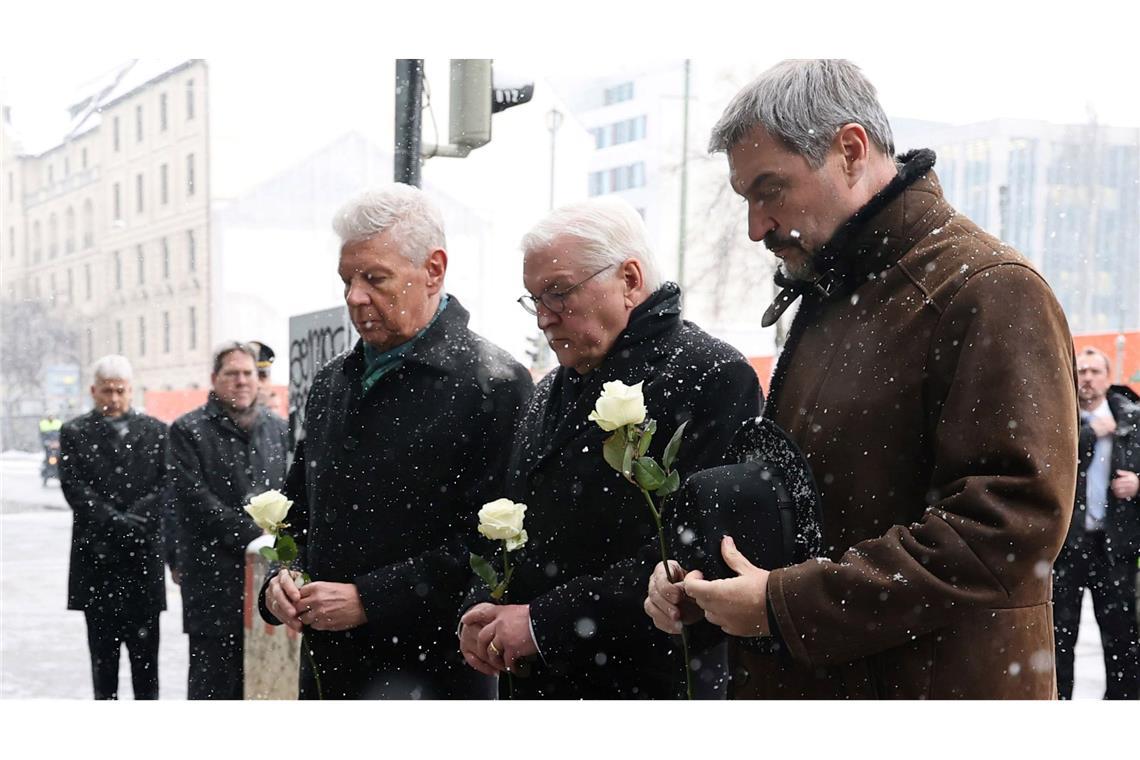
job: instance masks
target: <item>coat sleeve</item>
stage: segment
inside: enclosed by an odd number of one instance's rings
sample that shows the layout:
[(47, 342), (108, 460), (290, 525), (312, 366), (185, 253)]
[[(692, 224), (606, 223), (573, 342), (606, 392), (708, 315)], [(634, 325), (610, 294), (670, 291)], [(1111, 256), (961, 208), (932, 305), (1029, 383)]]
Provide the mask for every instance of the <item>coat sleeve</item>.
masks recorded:
[[(170, 430), (171, 465), (169, 472), (180, 512), (180, 521), (186, 534), (215, 539), (222, 545), (239, 552), (262, 533), (260, 529), (232, 505), (225, 504), (209, 487), (209, 477), (204, 468), (198, 446), (202, 440), (177, 420)], [(186, 547), (192, 550), (197, 547)]]
[[(298, 551), (297, 560), (291, 565), (297, 569), (303, 569), (306, 564), (306, 558), (309, 516), (309, 507), (306, 483), (307, 461), (305, 450), (305, 443), (303, 439), (298, 442), (293, 461), (287, 473), (283, 492), (287, 498), (293, 501), (286, 520), (290, 523), (289, 535), (295, 539)], [(281, 625), (281, 621), (269, 611), (266, 601), (266, 591), (269, 583), (283, 565), (270, 562), (258, 596), (258, 610), (263, 620), (272, 625)]]
[(478, 542), (476, 514), (483, 503), (502, 496), (508, 457), (516, 423), (534, 387), (529, 374), (516, 364), (509, 377), (501, 379), (491, 386), (490, 405), (483, 405), (481, 435), (476, 437), (461, 503), (470, 506), (469, 510), (455, 515), (452, 531), (444, 543), (397, 563), (376, 569), (354, 580), (370, 626), (386, 635), (421, 632), (425, 613), (432, 619), (456, 620), (471, 585), (472, 570), (469, 565), (469, 552), (476, 547), (487, 547)]
[(90, 479), (93, 475), (84, 464), (87, 458), (81, 448), (84, 444), (83, 437), (74, 425), (64, 425), (60, 432), (60, 458), (59, 469), (61, 489), (72, 510), (103, 530), (111, 532), (120, 538), (128, 538), (135, 533), (116, 506), (105, 500), (93, 487)]
[[(611, 652), (639, 653), (650, 639), (666, 636), (655, 628), (643, 608), (649, 576), (661, 558), (656, 536), (632, 557), (622, 558), (599, 576), (579, 576), (531, 601), (530, 612), (537, 643), (547, 664), (563, 663), (570, 667), (595, 669), (594, 658), (600, 646)], [(715, 364), (694, 382), (700, 388), (675, 410), (673, 424), (659, 424), (659, 432), (649, 452), (659, 461), (674, 426), (689, 419), (675, 465), (683, 476), (723, 463), (729, 443), (742, 424), (760, 413), (761, 392), (756, 372), (740, 357)], [(586, 619), (593, 623), (594, 635), (584, 639), (578, 622)], [(667, 503), (663, 515), (667, 527), (670, 519)]]
[(795, 660), (813, 666), (844, 662), (889, 649), (944, 626), (970, 610), (1044, 603), (1047, 599), (1029, 598), (1023, 590), (1047, 576), (1064, 540), (1072, 509), (1076, 474), (1077, 421), (1072, 340), (1059, 306), (1038, 274), (1022, 265), (997, 265), (973, 276), (952, 296), (938, 320), (929, 349), (925, 423), (933, 457), (931, 485), (926, 505), (915, 505), (916, 523), (888, 527), (882, 536), (859, 542), (834, 562), (815, 560), (771, 572), (768, 583), (769, 600), (782, 636)]

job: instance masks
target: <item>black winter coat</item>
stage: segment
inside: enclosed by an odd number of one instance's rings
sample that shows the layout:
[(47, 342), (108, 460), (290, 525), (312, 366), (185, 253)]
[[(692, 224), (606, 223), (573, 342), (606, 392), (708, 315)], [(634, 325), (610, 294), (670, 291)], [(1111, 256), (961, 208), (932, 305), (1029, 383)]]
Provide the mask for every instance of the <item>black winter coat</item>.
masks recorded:
[(251, 430), (242, 430), (227, 414), (212, 392), (206, 404), (178, 418), (170, 428), (171, 461), (170, 470), (176, 502), (184, 630), (191, 635), (243, 636), (243, 610), (246, 546), (263, 533), (243, 509), (251, 497), (271, 489), (281, 489), (284, 483), (288, 425), (262, 407)]
[[(321, 674), (323, 698), (475, 698), (493, 695), (493, 681), (466, 666), (458, 652), (455, 621), (472, 573), (468, 559), (471, 548), (482, 548), (476, 513), (484, 503), (502, 497), (505, 462), (518, 416), (534, 387), (529, 373), (506, 352), (467, 329), (469, 314), (453, 295), (445, 309), (414, 345), (399, 365), (362, 394), (363, 342), (330, 362), (316, 375), (306, 406), (304, 438), (296, 450), (285, 493), (295, 502), (288, 516), (299, 544), (299, 563), (314, 580), (355, 584), (367, 618), (366, 624), (344, 632), (305, 630)], [(316, 697), (309, 661), (302, 659), (301, 698)], [(259, 608), (266, 622), (279, 622), (265, 607), (264, 584)]]
[(65, 497), (74, 512), (68, 588), (68, 609), (81, 610), (110, 607), (118, 611), (158, 612), (166, 608), (161, 530), (162, 494), (166, 471), (167, 427), (155, 418), (129, 410), (124, 416), (129, 428), (123, 437), (97, 409), (64, 424), (61, 430), (60, 484)]
[[(1113, 386), (1107, 395), (1107, 400), (1116, 423), (1116, 430), (1113, 435), (1110, 465), (1110, 482), (1117, 470), (1140, 472), (1140, 404), (1121, 391), (1121, 386)], [(1125, 500), (1117, 499), (1109, 490), (1104, 523), (1106, 547), (1114, 561), (1123, 561), (1133, 566), (1140, 553), (1140, 495)], [(1070, 544), (1079, 536), (1084, 534), (1087, 496), (1087, 472), (1093, 456), (1097, 436), (1090, 424), (1082, 420), (1079, 430), (1079, 461), (1075, 505), (1066, 544)]]
[[(760, 413), (761, 392), (755, 371), (738, 351), (681, 318), (681, 294), (678, 285), (667, 283), (631, 313), (629, 323), (600, 367), (583, 377), (563, 366), (542, 379), (521, 421), (511, 453), (506, 497), (528, 505), (525, 522), (529, 543), (511, 557), (515, 566), (507, 603), (529, 603), (534, 633), (542, 658), (534, 662), (531, 676), (514, 678), (515, 698), (668, 698), (685, 691), (678, 639), (656, 630), (643, 610), (647, 581), (660, 557), (655, 526), (641, 493), (604, 462), (601, 445), (608, 434), (587, 419), (607, 381), (620, 380), (630, 386), (641, 381), (648, 415), (659, 423), (649, 453), (660, 462), (666, 444), (679, 424), (689, 420), (675, 465), (682, 476), (723, 463), (727, 446), (742, 423)], [(474, 592), (467, 603), (487, 599)]]

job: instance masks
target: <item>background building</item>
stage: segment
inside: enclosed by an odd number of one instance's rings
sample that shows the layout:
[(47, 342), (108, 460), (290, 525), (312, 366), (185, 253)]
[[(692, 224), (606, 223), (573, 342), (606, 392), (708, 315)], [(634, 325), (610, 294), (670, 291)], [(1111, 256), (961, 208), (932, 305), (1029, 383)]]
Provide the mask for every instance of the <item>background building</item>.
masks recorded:
[[(69, 367), (78, 378), (76, 398), (63, 401), (63, 414), (85, 404), (90, 365), (97, 357), (114, 352), (129, 356), (134, 367), (136, 396), (140, 399), (147, 389), (183, 387), (190, 372), (199, 372), (210, 354), (211, 338), (209, 315), (213, 270), (209, 247), (209, 127), (207, 66), (204, 61), (192, 60), (174, 64), (127, 64), (91, 82), (68, 110), (73, 120), (63, 139), (45, 148), (23, 143), (12, 125), (10, 108), (4, 108), (2, 164), (4, 234), (0, 243), (5, 311), (5, 346), (21, 337), (31, 349), (5, 351), (5, 361)], [(28, 383), (6, 371), (4, 392), (14, 415), (39, 415), (43, 400)], [(4, 433), (6, 441), (24, 425), (7, 425)], [(35, 378), (34, 367), (28, 366), (27, 378)]]

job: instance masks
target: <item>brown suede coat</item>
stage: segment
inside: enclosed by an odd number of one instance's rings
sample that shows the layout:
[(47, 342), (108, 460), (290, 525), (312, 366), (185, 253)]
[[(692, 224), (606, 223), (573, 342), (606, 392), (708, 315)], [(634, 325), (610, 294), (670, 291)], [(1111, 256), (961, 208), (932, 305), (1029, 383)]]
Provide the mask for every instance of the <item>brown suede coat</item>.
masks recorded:
[(1051, 566), (1062, 545), (1072, 509), (1076, 469), (1077, 420), (1072, 340), (1063, 314), (1048, 285), (1021, 255), (985, 232), (946, 204), (934, 173), (927, 171), (874, 215), (843, 248), (857, 255), (852, 287), (838, 300), (806, 296), (777, 370), (768, 414), (794, 438), (810, 462), (823, 500), (825, 558), (774, 571), (767, 584), (770, 603), (786, 648), (770, 654), (733, 640), (731, 697), (1054, 698)]

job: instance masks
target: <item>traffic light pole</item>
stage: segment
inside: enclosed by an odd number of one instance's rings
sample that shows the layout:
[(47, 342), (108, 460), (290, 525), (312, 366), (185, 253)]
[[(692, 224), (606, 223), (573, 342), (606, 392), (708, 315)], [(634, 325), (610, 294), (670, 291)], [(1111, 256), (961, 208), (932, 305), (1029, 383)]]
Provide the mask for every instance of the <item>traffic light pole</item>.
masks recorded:
[(421, 183), (421, 125), (423, 82), (423, 59), (396, 59), (395, 105), (395, 131), (394, 176), (395, 181), (419, 187)]

